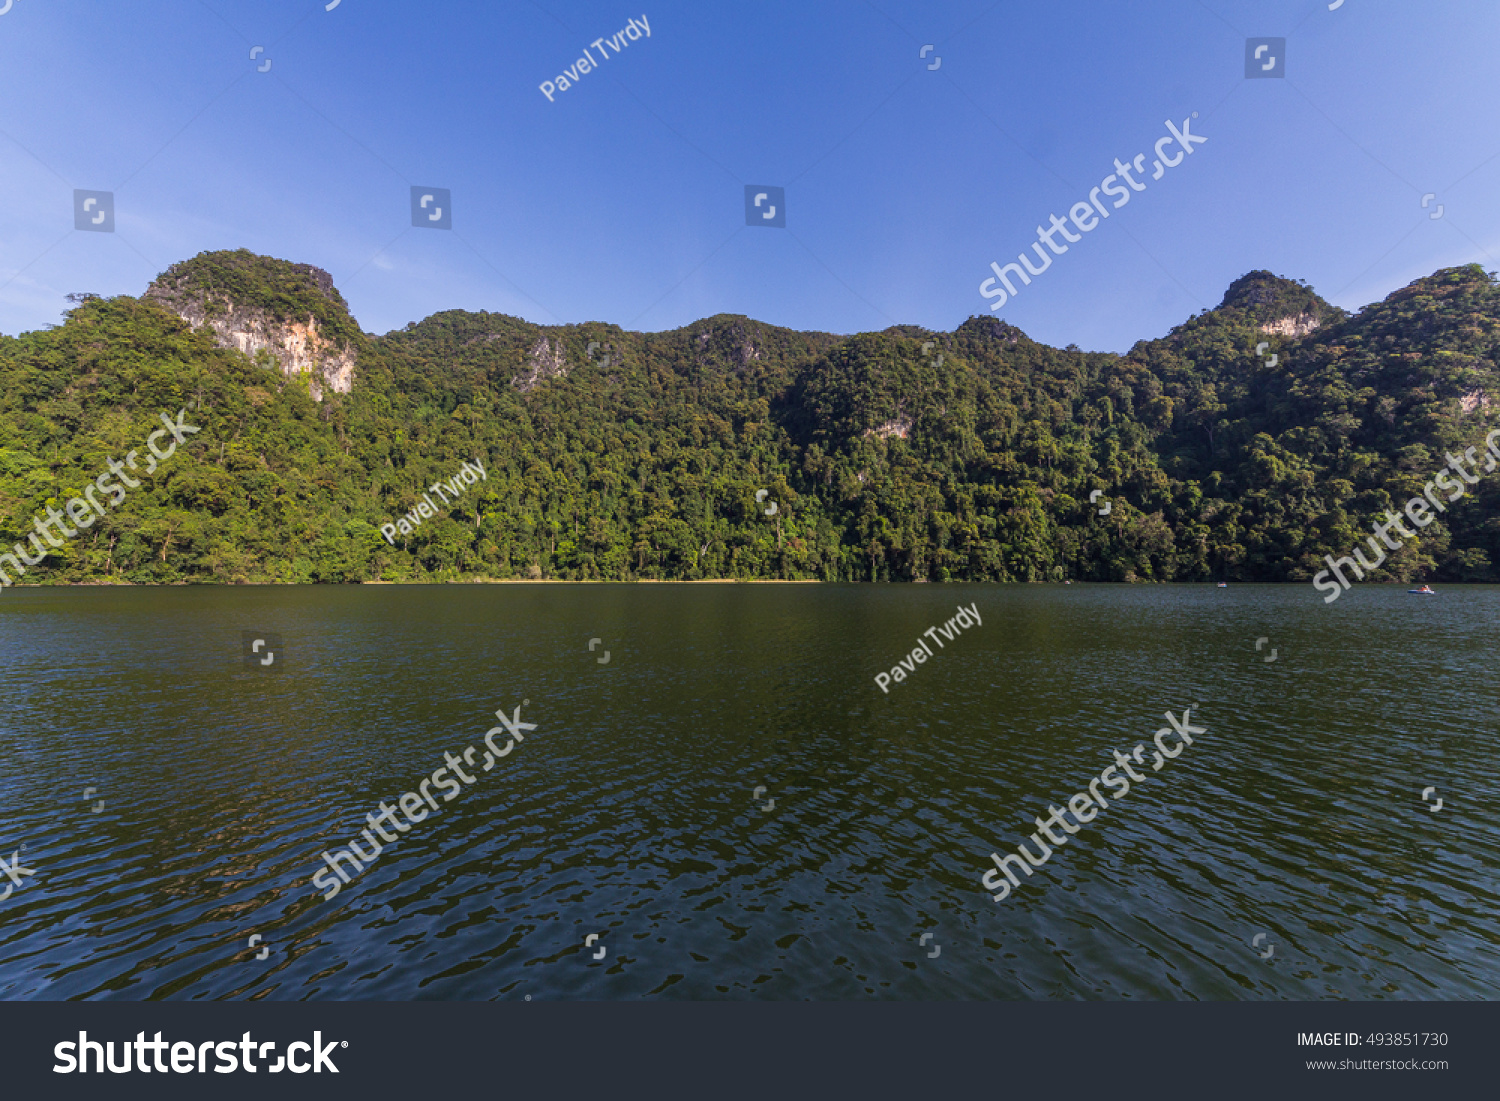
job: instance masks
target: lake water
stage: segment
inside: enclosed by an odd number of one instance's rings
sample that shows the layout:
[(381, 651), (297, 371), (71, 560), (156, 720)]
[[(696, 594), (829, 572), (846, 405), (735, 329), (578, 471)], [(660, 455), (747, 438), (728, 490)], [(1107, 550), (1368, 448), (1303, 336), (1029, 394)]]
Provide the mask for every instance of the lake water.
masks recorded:
[[(543, 999), (1465, 999), (1500, 995), (1500, 834), (1495, 811), (1500, 692), (1494, 670), (1500, 587), (1450, 586), (1437, 597), (1407, 596), (1403, 586), (1357, 587), (1330, 606), (1308, 585), (1049, 586), (556, 585), (15, 589), (0, 594), (0, 858), (30, 870), (0, 907), (0, 998)], [(999, 904), (979, 878), (1070, 796), (1186, 707), (1205, 732), (1163, 769), (1118, 799)], [(312, 883), (324, 850), (344, 847), (377, 811), (473, 745), (520, 704), (525, 740), (386, 849), (329, 902)], [(970, 602), (982, 617), (884, 695), (874, 679)], [(245, 665), (241, 631), (280, 635), (271, 666)]]

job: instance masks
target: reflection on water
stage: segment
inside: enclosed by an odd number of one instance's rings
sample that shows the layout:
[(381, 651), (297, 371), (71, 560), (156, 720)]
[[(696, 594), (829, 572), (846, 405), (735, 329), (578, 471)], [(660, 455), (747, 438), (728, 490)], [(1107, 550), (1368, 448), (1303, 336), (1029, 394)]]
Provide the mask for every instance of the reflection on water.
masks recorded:
[[(1417, 600), (1395, 587), (1359, 586), (1330, 607), (1308, 586), (800, 586), (705, 585), (7, 590), (0, 600), (0, 858), (35, 873), (0, 877), (0, 998), (870, 998), (1470, 998), (1495, 996), (1500, 976), (1495, 763), (1500, 704), (1488, 645), (1500, 588), (1465, 586)], [(1192, 749), (1091, 822), (999, 904), (979, 880), (1049, 812), (1186, 707), (1199, 727)], [(449, 760), (475, 746), (524, 700), (525, 740), (426, 818), (401, 831), (329, 902), (312, 882), (324, 859)], [(874, 679), (964, 603), (982, 617), (885, 694)], [(244, 631), (278, 640), (275, 670), (245, 660)]]

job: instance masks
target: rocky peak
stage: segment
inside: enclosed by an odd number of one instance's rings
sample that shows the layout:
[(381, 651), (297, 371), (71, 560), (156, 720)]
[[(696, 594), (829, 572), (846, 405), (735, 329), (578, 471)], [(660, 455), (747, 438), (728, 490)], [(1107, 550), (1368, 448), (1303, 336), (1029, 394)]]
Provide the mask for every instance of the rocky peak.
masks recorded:
[(1337, 312), (1307, 285), (1277, 276), (1267, 270), (1257, 270), (1246, 274), (1231, 284), (1217, 310), (1241, 310), (1263, 332), (1292, 337), (1305, 335)]
[(980, 315), (967, 318), (958, 328), (955, 335), (971, 336), (979, 339), (1012, 345), (1018, 344), (1023, 339), (1029, 340), (1020, 329), (992, 315)]
[(764, 326), (742, 315), (719, 314), (699, 321), (690, 329), (695, 329), (694, 337), (698, 366), (706, 367), (716, 362), (726, 364), (736, 371), (743, 371), (751, 362), (762, 359), (762, 350), (756, 343)]
[(328, 272), (310, 265), (287, 262), (241, 250), (205, 253), (172, 266), (152, 283), (144, 297), (161, 303), (193, 327), (211, 329), (219, 346), (236, 348), (252, 359), (265, 352), (286, 375), (306, 374), (311, 395), (321, 401), (325, 389), (347, 394), (352, 388), (362, 336)]

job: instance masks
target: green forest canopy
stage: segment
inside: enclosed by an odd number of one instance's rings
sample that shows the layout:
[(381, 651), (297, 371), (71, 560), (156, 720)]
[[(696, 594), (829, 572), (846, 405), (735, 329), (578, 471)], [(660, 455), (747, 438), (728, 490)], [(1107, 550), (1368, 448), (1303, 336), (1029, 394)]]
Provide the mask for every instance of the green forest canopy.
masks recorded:
[[(851, 336), (796, 332), (725, 314), (654, 335), (597, 323), (544, 327), (501, 314), (448, 311), (380, 337), (361, 333), (325, 272), (241, 251), (205, 254), (172, 267), (151, 296), (83, 299), (56, 328), (0, 339), (0, 544), (27, 538), (35, 515), (64, 504), (181, 407), (200, 430), (118, 507), (27, 572), (25, 582), (333, 582), (529, 578), (589, 579), (810, 578), (833, 580), (1304, 580), (1370, 533), (1370, 522), (1415, 494), (1450, 452), (1480, 443), (1497, 418), (1500, 284), (1476, 265), (1441, 270), (1349, 316), (1304, 285), (1255, 271), (1234, 282), (1220, 305), (1121, 355), (1052, 349), (993, 317), (973, 317), (947, 335), (907, 325)], [(286, 323), (316, 320), (327, 339), (358, 354), (354, 389), (313, 401), (305, 375), (288, 377), (263, 354), (253, 360), (184, 323), (166, 304), (186, 294)], [(1387, 560), (1379, 579), (1500, 580), (1500, 476), (1490, 477)], [(464, 493), (392, 547), (379, 532), (476, 457), (489, 477)]]

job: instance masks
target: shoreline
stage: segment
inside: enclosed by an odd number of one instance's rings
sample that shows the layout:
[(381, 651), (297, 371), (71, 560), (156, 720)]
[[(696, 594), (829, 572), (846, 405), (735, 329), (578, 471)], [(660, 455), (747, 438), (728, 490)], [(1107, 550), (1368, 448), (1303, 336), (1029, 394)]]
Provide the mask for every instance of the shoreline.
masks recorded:
[(594, 584), (826, 584), (819, 579), (747, 579), (725, 578), (690, 579), (662, 579), (646, 578), (631, 580), (607, 579), (589, 579), (467, 578), (447, 581), (397, 581), (377, 580), (332, 583), (316, 582), (213, 582), (181, 581), (161, 583), (137, 583), (121, 580), (58, 581), (45, 583), (11, 584), (0, 589), (35, 590), (82, 587), (187, 587), (220, 588), (276, 587), (409, 586), (537, 584), (589, 585)]
[[(466, 578), (458, 580), (431, 581), (427, 580), (401, 581), (373, 580), (350, 582), (279, 582), (275, 581), (233, 582), (178, 581), (159, 583), (138, 583), (122, 580), (55, 581), (44, 583), (16, 583), (0, 586), (0, 592), (7, 590), (37, 591), (54, 588), (105, 587), (134, 588), (192, 587), (205, 588), (292, 587), (418, 586), (471, 585), (686, 585), (709, 584), (754, 585), (864, 585), (899, 586), (929, 583), (924, 580), (868, 582), (836, 581), (830, 582), (819, 579), (733, 578), (671, 579), (643, 578), (631, 580), (614, 579), (498, 578)], [(1078, 586), (1194, 586), (1217, 587), (1219, 583), (1212, 581), (982, 581), (955, 580), (947, 582), (932, 582), (937, 585)], [(1230, 585), (1303, 585), (1308, 578), (1282, 581), (1235, 581)], [(1373, 587), (1401, 587), (1419, 583), (1414, 581), (1362, 581), (1359, 585)], [(1437, 583), (1444, 586), (1493, 585), (1497, 582), (1449, 581)]]

